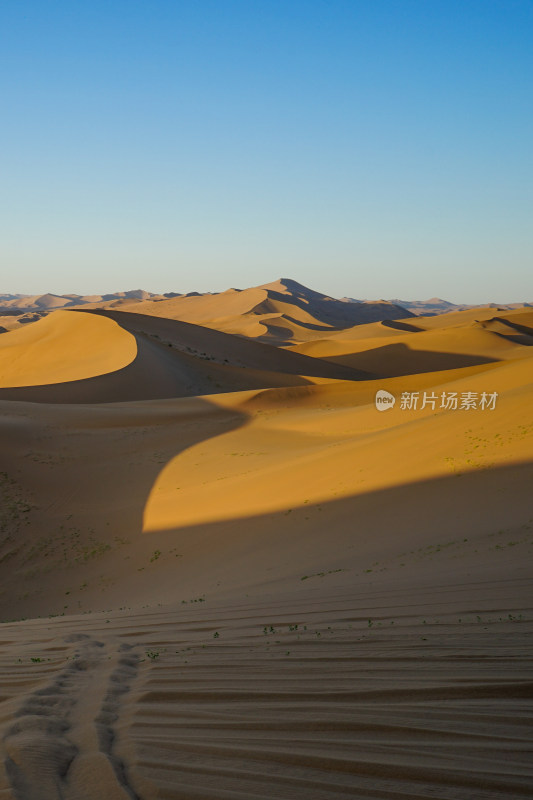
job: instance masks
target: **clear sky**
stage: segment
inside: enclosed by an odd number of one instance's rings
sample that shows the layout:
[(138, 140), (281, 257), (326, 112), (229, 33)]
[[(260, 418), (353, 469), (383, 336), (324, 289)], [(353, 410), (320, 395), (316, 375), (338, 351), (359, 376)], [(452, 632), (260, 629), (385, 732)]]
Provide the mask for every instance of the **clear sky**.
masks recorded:
[(533, 300), (533, 3), (529, 0), (61, 0), (1, 0), (0, 11), (0, 292), (88, 293), (141, 288), (153, 291), (204, 291), (255, 285), (288, 276), (325, 293), (371, 299), (444, 297), (457, 302)]

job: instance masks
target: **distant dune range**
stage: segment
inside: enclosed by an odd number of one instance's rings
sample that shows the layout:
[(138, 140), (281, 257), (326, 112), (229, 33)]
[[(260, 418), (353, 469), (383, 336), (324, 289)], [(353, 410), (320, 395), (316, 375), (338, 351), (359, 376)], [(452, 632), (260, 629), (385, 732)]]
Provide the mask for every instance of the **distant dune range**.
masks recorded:
[[(484, 307), (454, 304), (439, 298), (422, 301), (382, 300), (375, 302), (345, 298), (338, 300), (310, 289), (291, 279), (282, 279), (246, 290), (232, 289), (218, 293), (203, 293), (193, 292), (186, 294), (171, 292), (161, 295), (139, 290), (100, 295), (50, 294), (32, 296), (0, 294), (0, 330), (9, 330), (34, 321), (59, 308), (108, 308), (183, 320), (279, 344), (303, 341), (313, 338), (315, 332), (333, 327), (342, 328), (376, 321), (420, 315), (433, 315)], [(494, 303), (489, 306), (497, 311), (533, 306), (530, 302), (499, 305)]]
[[(264, 286), (212, 295), (158, 297), (131, 292), (64, 305), (49, 295), (23, 312), (38, 317), (0, 335), (0, 593), (2, 628), (0, 658), (0, 797), (16, 800), (174, 799), (185, 800), (422, 798), (531, 798), (530, 730), (533, 717), (533, 597), (531, 591), (533, 540), (533, 308), (472, 308), (434, 316), (412, 315), (393, 303), (353, 303), (328, 298), (288, 279)], [(445, 409), (441, 398), (459, 397), (496, 394), (495, 408)], [(378, 388), (396, 396), (394, 408), (379, 413), (373, 401)], [(418, 409), (402, 409), (402, 393), (419, 393)]]

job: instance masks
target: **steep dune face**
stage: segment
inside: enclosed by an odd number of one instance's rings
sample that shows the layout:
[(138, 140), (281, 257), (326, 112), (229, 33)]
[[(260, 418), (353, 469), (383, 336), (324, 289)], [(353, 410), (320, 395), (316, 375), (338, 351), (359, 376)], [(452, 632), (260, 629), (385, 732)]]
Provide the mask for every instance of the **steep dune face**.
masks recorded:
[(319, 322), (328, 327), (341, 329), (378, 320), (403, 318), (413, 316), (410, 312), (399, 306), (386, 301), (371, 302), (367, 301), (363, 302), (354, 301), (347, 303), (319, 293), (302, 285), (291, 279), (280, 279), (262, 287), (268, 291), (272, 310), (283, 311), (289, 318), (290, 312), (288, 306), (298, 309), (297, 318), (308, 315), (313, 317), (314, 323)]
[(80, 380), (116, 371), (131, 363), (136, 358), (137, 350), (135, 338), (111, 320), (87, 315), (77, 317), (67, 312), (59, 311), (33, 324), (0, 336), (0, 387), (34, 386)]
[[(25, 330), (0, 335), (0, 362), (7, 388), (0, 391), (0, 615), (3, 621), (0, 667), (0, 795), (17, 800), (136, 798), (326, 800), (441, 797), (528, 798), (531, 794), (530, 742), (533, 609), (530, 578), (533, 552), (533, 354), (528, 313), (453, 315), (437, 324), (422, 318), (360, 326), (287, 350), (182, 321), (114, 310), (96, 312), (56, 311)], [(405, 348), (404, 368), (413, 367), (412, 352), (423, 353), (426, 371), (377, 379), (329, 359), (364, 359), (381, 368), (384, 348)], [(376, 409), (376, 391), (387, 390), (397, 401), (384, 412)], [(296, 293), (298, 287), (280, 286), (268, 291)], [(416, 395), (416, 408), (403, 402)]]

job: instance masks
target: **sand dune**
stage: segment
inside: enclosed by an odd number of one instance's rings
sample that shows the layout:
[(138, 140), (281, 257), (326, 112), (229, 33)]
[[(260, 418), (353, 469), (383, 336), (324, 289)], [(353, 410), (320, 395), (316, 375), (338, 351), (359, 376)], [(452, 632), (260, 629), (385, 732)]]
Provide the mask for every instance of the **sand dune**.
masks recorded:
[(110, 320), (89, 315), (77, 316), (61, 311), (23, 328), (10, 332), (0, 337), (0, 387), (31, 386), (46, 384), (58, 384), (68, 381), (80, 380), (112, 372), (124, 367), (135, 359), (137, 352), (135, 338)]
[(347, 303), (317, 292), (289, 279), (280, 279), (269, 284), (244, 290), (231, 289), (225, 292), (209, 295), (181, 296), (159, 302), (146, 302), (138, 305), (133, 309), (135, 313), (171, 318), (202, 325), (226, 332), (259, 339), (265, 342), (277, 344), (288, 344), (315, 338), (321, 333), (329, 332), (376, 320), (410, 317), (410, 312), (393, 304), (382, 301), (375, 303)]
[(0, 399), (55, 403), (94, 403), (190, 396), (276, 386), (300, 385), (323, 380), (360, 379), (368, 376), (365, 372), (294, 353), (279, 351), (272, 347), (180, 321), (161, 319), (111, 310), (99, 310), (94, 312), (62, 311), (50, 316), (33, 326), (6, 334), (0, 340)]
[(474, 315), (470, 310), (432, 318), (418, 318), (415, 326), (409, 321), (398, 321), (375, 323), (335, 333), (328, 338), (291, 346), (290, 351), (324, 359), (386, 377), (436, 370), (451, 369), (515, 358), (528, 357), (528, 349), (533, 343), (533, 327), (529, 328), (525, 323), (533, 324), (533, 312), (520, 315), (521, 323), (515, 320), (516, 311), (495, 317), (488, 313)]
[[(108, 308), (96, 313), (58, 310), (32, 325), (0, 336), (0, 575), (1, 629), (0, 672), (0, 797), (15, 800), (100, 800), (104, 798), (249, 799), (427, 798), (531, 798), (530, 732), (533, 715), (531, 556), (533, 552), (533, 446), (531, 312), (487, 309), (350, 327), (285, 349), (185, 321)], [(494, 408), (445, 408), (441, 398), (496, 394)], [(229, 318), (246, 317), (250, 298), (228, 294)], [(395, 408), (379, 413), (373, 398), (379, 388), (396, 396)], [(424, 408), (402, 408), (403, 392), (431, 399)], [(253, 291), (296, 294), (299, 288), (279, 285)], [(371, 374), (351, 370), (364, 362)]]

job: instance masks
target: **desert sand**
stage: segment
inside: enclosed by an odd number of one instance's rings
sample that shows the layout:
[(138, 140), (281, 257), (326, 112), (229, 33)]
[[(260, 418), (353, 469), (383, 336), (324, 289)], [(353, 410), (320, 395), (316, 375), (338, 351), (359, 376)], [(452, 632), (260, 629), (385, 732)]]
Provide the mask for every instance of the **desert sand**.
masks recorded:
[[(195, 800), (396, 799), (533, 798), (531, 756), (533, 594), (532, 590), (533, 516), (533, 310), (476, 308), (431, 317), (377, 313), (368, 323), (297, 283), (280, 281), (240, 292), (128, 302), (100, 300), (50, 311), (47, 316), (0, 335), (0, 576), (0, 723), (1, 729), (0, 798), (19, 800), (97, 800), (118, 798)], [(379, 413), (373, 398), (382, 388), (396, 397), (395, 407)], [(452, 394), (475, 398), (476, 408), (442, 407)], [(402, 408), (404, 393), (419, 393), (418, 408)]]

